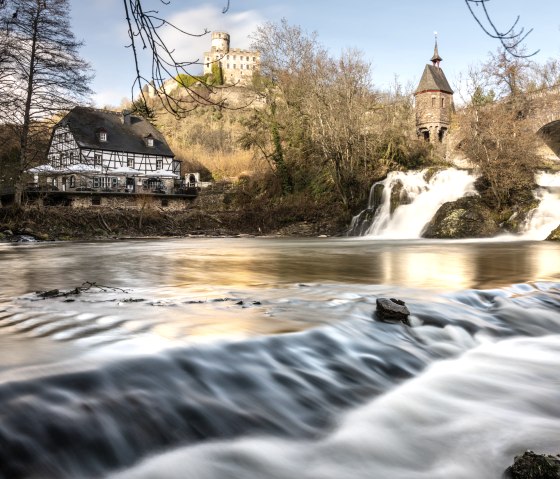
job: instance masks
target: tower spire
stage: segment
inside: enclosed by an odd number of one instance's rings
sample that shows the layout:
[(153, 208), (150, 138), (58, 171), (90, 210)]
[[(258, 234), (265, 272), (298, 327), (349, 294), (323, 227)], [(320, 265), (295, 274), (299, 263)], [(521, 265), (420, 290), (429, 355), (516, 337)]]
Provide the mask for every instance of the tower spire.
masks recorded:
[(434, 32), (435, 38), (434, 54), (433, 55), (431, 59), (431, 61), (435, 67), (439, 67), (440, 62), (443, 60), (440, 56), (438, 50), (438, 44), (437, 42), (438, 36), (437, 32)]

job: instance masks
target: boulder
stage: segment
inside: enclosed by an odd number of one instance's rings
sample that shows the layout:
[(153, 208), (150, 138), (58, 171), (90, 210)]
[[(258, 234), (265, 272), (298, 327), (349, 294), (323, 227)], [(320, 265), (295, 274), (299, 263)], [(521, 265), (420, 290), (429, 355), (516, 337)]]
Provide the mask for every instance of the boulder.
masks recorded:
[(425, 238), (453, 239), (468, 238), (483, 238), (496, 236), (501, 231), (490, 209), (484, 205), (480, 198), (476, 196), (467, 196), (453, 202), (444, 203), (438, 210), (430, 222), (425, 228), (421, 236)]
[(376, 301), (376, 315), (378, 319), (382, 321), (401, 322), (410, 326), (409, 317), (410, 313), (404, 301), (392, 298), (378, 298)]
[(546, 240), (551, 241), (560, 241), (560, 224), (558, 227), (554, 229), (546, 239)]
[(504, 479), (560, 479), (560, 456), (554, 456), (537, 454), (532, 451), (526, 451), (523, 455), (515, 457), (514, 464), (507, 469), (504, 474)]

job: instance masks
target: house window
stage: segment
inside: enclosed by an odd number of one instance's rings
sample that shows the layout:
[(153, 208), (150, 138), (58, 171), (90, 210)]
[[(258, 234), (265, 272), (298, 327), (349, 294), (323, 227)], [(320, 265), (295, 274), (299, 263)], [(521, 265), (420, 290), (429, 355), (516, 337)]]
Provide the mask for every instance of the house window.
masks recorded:
[(99, 188), (100, 186), (100, 178), (98, 177), (94, 177), (93, 180), (93, 187), (95, 188)]
[(149, 147), (153, 147), (154, 145), (154, 139), (150, 137), (149, 136), (146, 140), (147, 146)]
[(162, 169), (163, 169), (163, 160), (156, 160), (156, 168), (157, 170)]
[(107, 132), (103, 131), (99, 132), (99, 141), (104, 142), (108, 141), (107, 140)]
[(100, 166), (101, 164), (102, 159), (102, 155), (97, 153), (95, 154), (94, 155), (94, 167), (96, 166)]
[(70, 179), (69, 184), (70, 188), (75, 188), (75, 176), (71, 175), (69, 181)]
[(69, 159), (71, 164), (73, 164), (74, 158), (74, 152), (70, 152), (69, 155)]
[(134, 158), (127, 158), (127, 167), (132, 168), (134, 168)]

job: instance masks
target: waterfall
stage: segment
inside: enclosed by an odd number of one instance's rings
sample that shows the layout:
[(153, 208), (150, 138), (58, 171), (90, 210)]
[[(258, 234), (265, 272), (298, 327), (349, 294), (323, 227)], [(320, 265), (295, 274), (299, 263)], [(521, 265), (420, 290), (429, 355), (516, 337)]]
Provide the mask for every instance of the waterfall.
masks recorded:
[(431, 170), (400, 172), (390, 172), (386, 179), (373, 185), (370, 194), (368, 208), (354, 218), (351, 225), (349, 235), (354, 236), (363, 236), (387, 239), (409, 239), (420, 238), (422, 232), (427, 223), (431, 220), (441, 205), (447, 202), (454, 201), (468, 194), (475, 194), (474, 183), (476, 178), (466, 170), (448, 169), (431, 174)]
[(548, 173), (542, 172), (536, 175), (536, 181), (539, 187), (534, 193), (536, 198), (540, 200), (539, 206), (530, 212), (522, 227), (522, 238), (529, 240), (545, 240), (553, 230), (560, 225), (560, 173)]

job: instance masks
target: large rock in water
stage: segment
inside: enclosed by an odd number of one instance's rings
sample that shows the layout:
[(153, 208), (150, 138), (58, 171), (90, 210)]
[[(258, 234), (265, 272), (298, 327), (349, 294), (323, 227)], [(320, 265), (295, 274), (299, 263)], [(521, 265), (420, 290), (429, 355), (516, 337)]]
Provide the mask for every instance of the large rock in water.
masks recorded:
[(527, 451), (523, 455), (515, 457), (515, 463), (507, 469), (504, 474), (504, 479), (560, 479), (560, 458), (557, 456), (543, 455), (537, 454), (531, 451)]
[(558, 227), (554, 229), (546, 239), (546, 240), (553, 241), (560, 241), (560, 224)]
[(458, 201), (444, 203), (438, 210), (435, 215), (422, 233), (422, 237), (427, 238), (455, 239), (462, 238), (478, 238), (493, 237), (499, 233), (500, 229), (490, 209), (484, 205), (480, 198), (475, 196), (462, 197)]
[(404, 301), (392, 298), (391, 299), (385, 298), (378, 298), (376, 301), (376, 317), (382, 321), (401, 322), (410, 326), (409, 317), (410, 313)]

